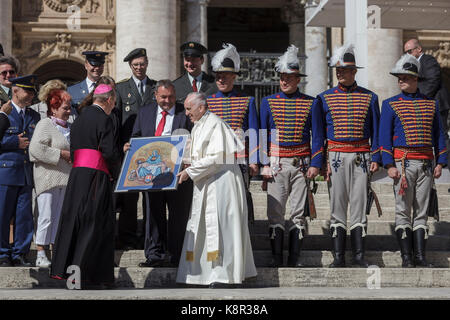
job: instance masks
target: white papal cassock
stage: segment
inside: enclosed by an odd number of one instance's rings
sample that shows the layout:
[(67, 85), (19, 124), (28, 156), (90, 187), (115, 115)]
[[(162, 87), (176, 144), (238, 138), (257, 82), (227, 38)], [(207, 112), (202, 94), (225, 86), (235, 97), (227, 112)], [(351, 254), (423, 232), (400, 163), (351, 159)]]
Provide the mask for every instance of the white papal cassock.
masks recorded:
[(235, 163), (235, 153), (244, 149), (243, 145), (238, 139), (231, 128), (215, 114), (208, 111), (195, 124), (192, 131), (191, 154), (191, 166), (186, 171), (194, 183), (193, 201), (184, 241), (176, 282), (207, 285), (214, 282), (229, 283), (241, 283), (246, 278), (256, 276), (257, 272), (254, 262), (247, 222), (247, 205), (244, 184), (239, 165)]

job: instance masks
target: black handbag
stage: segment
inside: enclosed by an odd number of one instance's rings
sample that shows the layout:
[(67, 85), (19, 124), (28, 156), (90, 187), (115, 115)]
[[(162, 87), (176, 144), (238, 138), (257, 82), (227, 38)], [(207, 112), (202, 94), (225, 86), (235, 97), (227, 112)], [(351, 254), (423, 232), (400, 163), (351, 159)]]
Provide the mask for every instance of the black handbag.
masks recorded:
[(439, 221), (439, 217), (438, 200), (437, 191), (434, 182), (430, 191), (430, 197), (427, 212), (428, 217), (435, 217), (433, 218), (437, 221)]

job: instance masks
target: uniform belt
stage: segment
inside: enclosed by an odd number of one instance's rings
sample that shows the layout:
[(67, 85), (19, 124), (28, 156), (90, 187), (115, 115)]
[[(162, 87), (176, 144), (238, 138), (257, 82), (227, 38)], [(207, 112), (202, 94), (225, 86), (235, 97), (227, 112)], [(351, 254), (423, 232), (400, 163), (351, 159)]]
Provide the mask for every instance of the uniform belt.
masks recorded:
[(433, 159), (433, 151), (431, 147), (394, 147), (394, 157), (397, 161), (401, 161), (402, 172), (401, 175), (401, 183), (399, 193), (399, 195), (404, 195), (408, 187), (406, 177), (406, 172), (405, 159), (417, 159), (422, 160), (427, 159)]
[(270, 145), (270, 154), (271, 156), (282, 157), (301, 157), (310, 156), (311, 152), (311, 150), (309, 142), (307, 142), (300, 145), (292, 146), (282, 146), (272, 143)]
[(357, 152), (370, 152), (370, 147), (368, 138), (364, 140), (339, 142), (339, 141), (328, 140), (328, 151), (341, 152), (350, 152), (348, 153)]
[(434, 158), (433, 149), (430, 147), (394, 147), (394, 159), (398, 160), (407, 159), (411, 159), (424, 160), (422, 159), (430, 160)]

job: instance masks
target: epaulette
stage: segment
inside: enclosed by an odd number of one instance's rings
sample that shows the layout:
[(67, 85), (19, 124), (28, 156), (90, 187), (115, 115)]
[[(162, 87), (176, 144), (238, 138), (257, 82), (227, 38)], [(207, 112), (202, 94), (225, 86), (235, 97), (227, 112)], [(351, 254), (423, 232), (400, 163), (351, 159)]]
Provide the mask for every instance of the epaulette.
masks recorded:
[(115, 83), (117, 84), (125, 82), (131, 79), (132, 78), (127, 78), (123, 79)]

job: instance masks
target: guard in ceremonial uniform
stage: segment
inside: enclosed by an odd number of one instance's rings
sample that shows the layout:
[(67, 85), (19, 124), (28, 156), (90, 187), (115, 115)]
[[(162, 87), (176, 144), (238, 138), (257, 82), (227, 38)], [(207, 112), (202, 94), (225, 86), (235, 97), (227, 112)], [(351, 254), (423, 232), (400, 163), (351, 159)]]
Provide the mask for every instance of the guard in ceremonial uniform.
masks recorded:
[(237, 155), (246, 188), (246, 195), (247, 199), (249, 220), (253, 220), (253, 202), (249, 191), (250, 177), (259, 174), (258, 145), (259, 125), (259, 121), (255, 103), (255, 98), (238, 92), (234, 87), (234, 83), (239, 72), (240, 68), (240, 57), (235, 47), (231, 44), (224, 44), (222, 50), (218, 51), (212, 60), (211, 64), (215, 73), (216, 84), (219, 91), (208, 97), (207, 101), (209, 110), (223, 119), (236, 133), (245, 143), (245, 152)]
[(439, 115), (439, 107), (437, 101), (429, 99), (418, 90), (418, 77), (420, 69), (420, 62), (412, 55), (404, 54), (390, 73), (398, 78), (398, 82), (401, 93), (384, 101), (382, 107), (380, 130), (380, 142), (383, 165), (388, 169), (388, 174), (394, 181), (394, 190), (396, 214), (395, 223), (395, 230), (400, 247), (402, 260), (402, 267), (432, 267), (425, 259), (425, 244), (428, 237), (427, 217), (427, 211), (430, 201), (430, 192), (435, 178), (440, 178), (443, 168), (447, 163), (447, 153), (443, 128)]
[[(298, 88), (301, 78), (307, 76), (299, 72), (298, 47), (291, 45), (284, 55), (280, 57), (275, 67), (280, 74), (280, 92), (262, 99), (260, 111), (260, 122), (262, 130), (267, 130), (267, 143), (260, 141), (270, 160), (266, 158), (260, 160), (264, 164), (263, 177), (267, 184), (267, 213), (269, 221), (269, 232), (273, 257), (272, 267), (283, 267), (283, 245), (285, 226), (284, 218), (288, 198), (291, 194), (291, 212), (287, 227), (289, 234), (289, 247), (288, 266), (293, 267), (301, 266), (298, 260), (303, 239), (305, 235), (305, 220), (304, 211), (307, 195), (307, 179), (315, 177), (320, 171), (322, 152), (317, 152), (311, 160), (310, 138), (312, 129), (311, 124), (311, 112), (314, 98), (301, 93)], [(318, 150), (323, 150), (323, 139), (314, 140), (316, 136), (313, 132), (313, 143)]]
[(332, 88), (318, 95), (313, 108), (313, 127), (325, 127), (323, 133), (327, 141), (327, 178), (330, 196), (331, 220), (330, 231), (332, 235), (334, 251), (334, 261), (329, 267), (345, 267), (345, 256), (347, 225), (347, 208), (350, 203), (350, 229), (353, 258), (352, 265), (358, 267), (367, 267), (368, 263), (364, 260), (365, 246), (364, 238), (367, 234), (367, 218), (365, 213), (367, 204), (367, 189), (369, 173), (377, 171), (381, 158), (378, 145), (379, 111), (378, 96), (370, 91), (357, 85), (355, 78), (357, 70), (353, 45), (349, 44), (338, 48), (330, 61), (330, 66), (336, 68), (336, 75), (339, 83), (337, 87)]
[[(146, 75), (148, 66), (148, 59), (145, 48), (136, 48), (125, 57), (123, 61), (128, 63), (132, 72), (132, 76), (117, 83), (116, 88), (117, 97), (116, 100), (116, 108), (118, 112), (120, 124), (120, 145), (122, 146), (130, 140), (137, 115), (141, 107), (147, 105), (151, 104), (155, 101), (154, 92), (156, 81), (150, 78)], [(116, 245), (116, 249), (125, 249), (140, 248), (139, 239), (137, 239), (137, 206), (139, 193), (124, 193), (117, 196), (119, 205), (121, 208), (118, 224), (118, 237)], [(146, 232), (141, 232), (142, 236), (142, 242)], [(144, 227), (145, 225), (145, 213), (144, 215)]]
[(177, 102), (183, 103), (187, 95), (192, 92), (204, 92), (206, 97), (218, 91), (214, 77), (202, 71), (202, 65), (204, 62), (204, 55), (207, 54), (207, 48), (200, 44), (195, 42), (186, 42), (180, 48), (183, 53), (183, 65), (186, 71), (185, 74), (173, 81), (175, 87)]
[[(36, 75), (28, 75), (11, 79), (13, 93), (11, 102), (13, 107), (9, 117), (10, 125), (0, 142), (0, 260), (0, 266), (31, 266), (25, 257), (29, 251), (33, 235), (32, 196), (33, 181), (32, 172), (32, 164), (29, 160), (28, 147), (36, 125), (40, 119), (40, 115), (29, 107), (36, 92), (35, 87)], [(14, 243), (11, 248), (9, 244), (10, 220), (15, 217)]]
[(95, 84), (102, 75), (104, 70), (105, 56), (109, 54), (108, 52), (94, 51), (85, 51), (81, 53), (86, 56), (85, 63), (85, 67), (87, 74), (86, 79), (67, 88), (67, 92), (71, 95), (72, 99), (72, 113), (75, 118), (78, 114), (78, 108), (81, 103), (86, 96), (94, 89)]

